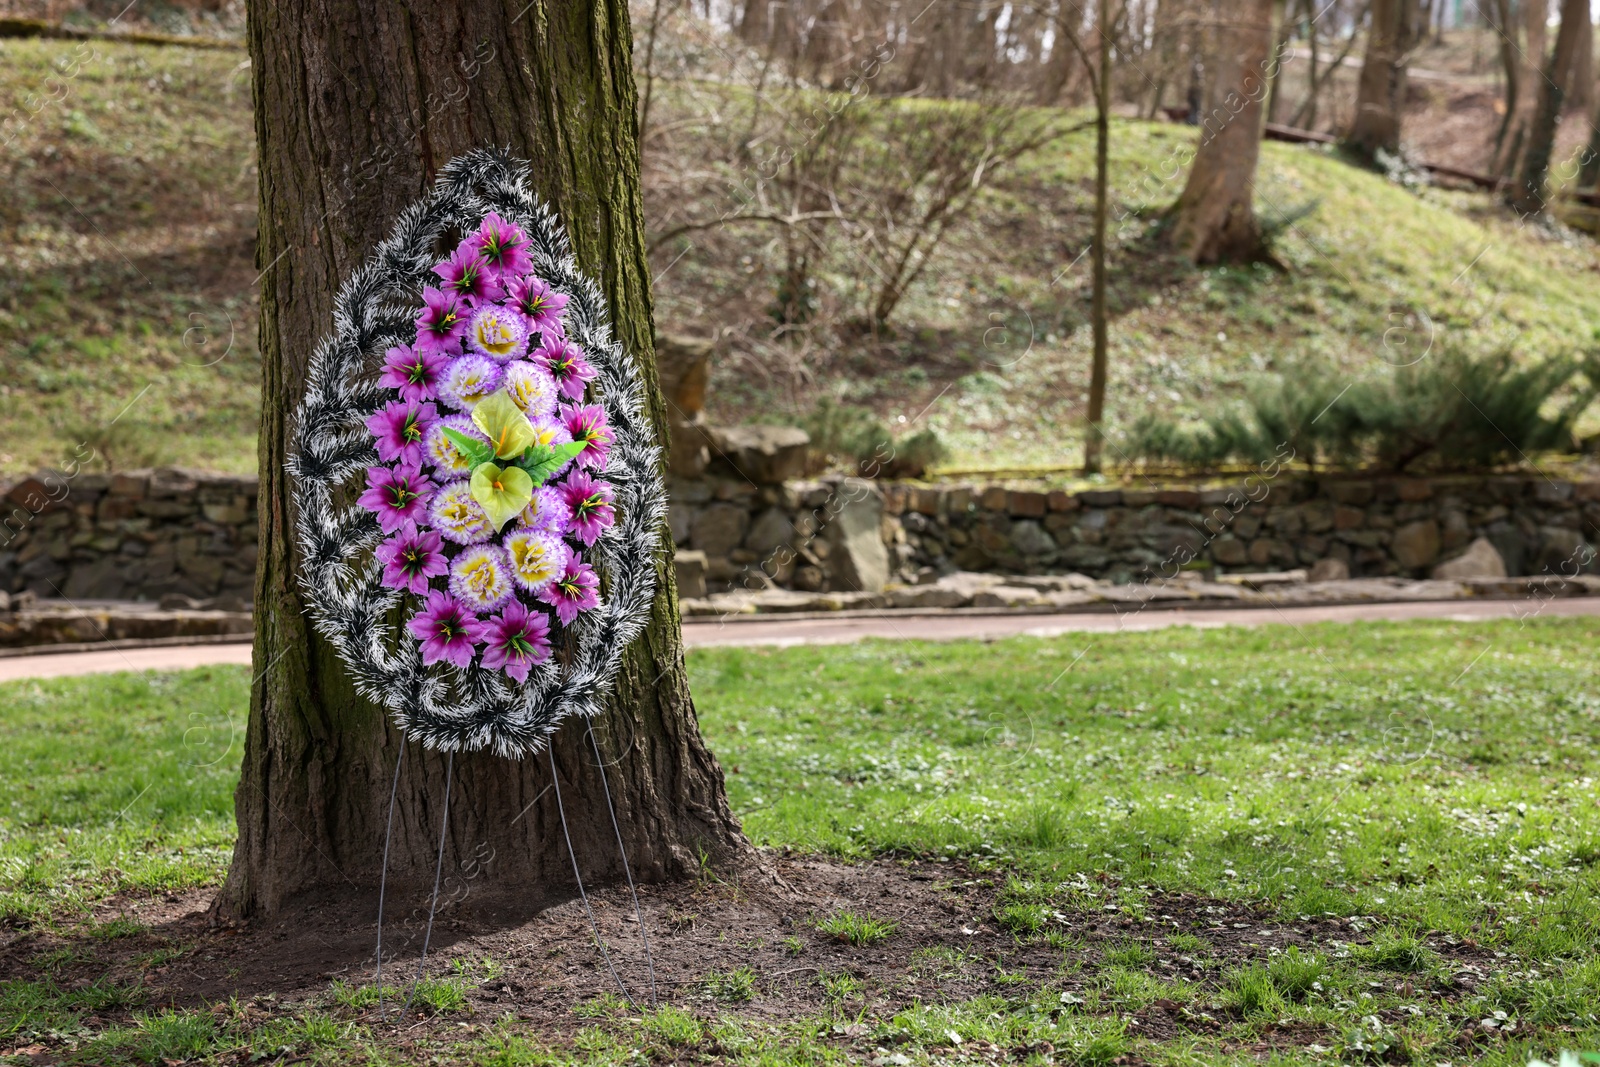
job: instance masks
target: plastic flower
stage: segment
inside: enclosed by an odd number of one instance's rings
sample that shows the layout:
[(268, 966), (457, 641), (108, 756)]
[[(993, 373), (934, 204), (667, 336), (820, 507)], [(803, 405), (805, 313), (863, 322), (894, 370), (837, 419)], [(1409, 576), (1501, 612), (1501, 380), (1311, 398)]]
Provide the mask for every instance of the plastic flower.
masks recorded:
[(604, 470), (613, 438), (612, 432), (607, 422), (604, 410), (600, 405), (563, 405), (560, 410), (561, 421), (575, 443), (582, 443), (585, 449), (576, 456), (576, 463), (580, 466), (595, 470)]
[(494, 530), (498, 531), (513, 517), (519, 514), (531, 501), (534, 488), (533, 481), (527, 471), (515, 466), (502, 467), (487, 462), (480, 465), (474, 470), (469, 483), (471, 496), (481, 505)]
[(421, 651), (424, 665), (443, 661), (464, 669), (470, 665), (476, 645), (482, 636), (483, 626), (463, 604), (445, 592), (429, 591), (424, 607), (407, 623), (411, 632), (421, 643)]
[(596, 607), (599, 603), (598, 588), (598, 578), (594, 570), (575, 555), (570, 556), (561, 574), (539, 594), (540, 599), (553, 606), (562, 625), (569, 626), (581, 612)]
[(525, 234), (517, 227), (501, 219), (497, 213), (490, 213), (484, 219), (478, 231), (467, 240), (483, 258), (498, 278), (529, 273), (532, 268), (532, 261), (528, 253), (529, 243)]
[(514, 591), (506, 553), (496, 545), (484, 544), (467, 548), (451, 563), (449, 584), (451, 593), (470, 609), (479, 612), (491, 610), (512, 597)]
[(535, 355), (543, 361), (558, 384), (560, 394), (567, 399), (577, 401), (583, 398), (586, 384), (596, 376), (596, 372), (584, 357), (579, 347), (564, 337), (547, 335)]
[(592, 546), (605, 528), (613, 525), (615, 518), (612, 504), (614, 493), (608, 484), (594, 479), (584, 472), (578, 470), (560, 488), (563, 501), (570, 513), (570, 532), (587, 546)]
[(375, 551), (376, 558), (384, 564), (383, 583), (392, 588), (402, 589), (414, 594), (426, 594), (429, 590), (429, 579), (446, 574), (449, 567), (442, 550), (442, 540), (437, 532), (430, 530), (419, 530), (415, 523), (407, 521), (393, 537), (381, 543)]
[(474, 350), (503, 363), (521, 354), (526, 350), (527, 328), (521, 316), (514, 309), (489, 303), (477, 307), (471, 315), (467, 332), (469, 346)]
[(400, 460), (412, 466), (420, 465), (423, 458), (423, 441), (428, 430), (438, 419), (437, 407), (432, 403), (400, 400), (392, 402), (366, 420), (366, 425), (375, 437), (379, 456), (384, 461)]
[(560, 421), (552, 417), (546, 417), (530, 420), (534, 431), (534, 443), (546, 446), (553, 447), (571, 443), (571, 435)]
[(514, 400), (504, 392), (497, 392), (483, 398), (472, 410), (472, 421), (494, 447), (494, 456), (503, 459), (512, 459), (521, 455), (536, 439), (535, 428)]
[(531, 668), (547, 659), (550, 651), (549, 635), (550, 627), (547, 617), (541, 612), (531, 612), (517, 600), (507, 604), (500, 615), (488, 621), (484, 626), (485, 649), (482, 660), (483, 668), (501, 669), (510, 677), (519, 682), (525, 681)]
[(430, 523), (447, 539), (457, 544), (469, 545), (489, 540), (496, 531), (481, 505), (472, 497), (469, 482), (464, 480), (446, 485), (435, 497), (429, 512)]
[(419, 401), (434, 399), (438, 382), (448, 362), (448, 357), (439, 352), (402, 345), (387, 350), (380, 385), (397, 390), (402, 400)]
[(556, 533), (523, 527), (506, 536), (504, 545), (510, 560), (512, 576), (517, 585), (531, 593), (538, 593), (564, 571), (571, 551)]
[(530, 331), (547, 332), (559, 332), (561, 328), (561, 314), (570, 299), (566, 296), (554, 292), (546, 282), (530, 274), (510, 281), (505, 288), (508, 303), (524, 316)]
[(498, 299), (504, 295), (503, 287), (470, 240), (461, 243), (446, 260), (436, 265), (432, 271), (442, 279), (441, 289), (472, 304)]
[(484, 398), (498, 389), (503, 375), (501, 365), (482, 355), (470, 354), (455, 359), (446, 371), (439, 385), (439, 392), (442, 399), (458, 409), (470, 410)]
[(544, 367), (528, 361), (515, 361), (506, 366), (504, 382), (506, 391), (529, 418), (552, 416), (556, 412), (557, 400), (557, 387), (555, 381)]
[(554, 487), (546, 485), (536, 489), (530, 502), (519, 517), (520, 524), (530, 529), (549, 532), (559, 536), (566, 533), (570, 518), (570, 514), (559, 492)]
[(440, 478), (467, 478), (471, 473), (471, 461), (443, 431), (448, 428), (476, 439), (487, 440), (467, 414), (447, 415), (433, 423), (425, 433), (422, 450), (425, 460), (437, 468)]
[(453, 355), (460, 351), (459, 343), (466, 329), (465, 309), (457, 297), (433, 287), (427, 287), (423, 293), (424, 309), (416, 316), (417, 332), (416, 349)]
[(393, 533), (407, 521), (415, 522), (423, 512), (436, 486), (414, 465), (403, 464), (398, 467), (378, 466), (369, 467), (367, 473), (368, 488), (358, 499), (359, 504), (376, 515), (383, 534)]

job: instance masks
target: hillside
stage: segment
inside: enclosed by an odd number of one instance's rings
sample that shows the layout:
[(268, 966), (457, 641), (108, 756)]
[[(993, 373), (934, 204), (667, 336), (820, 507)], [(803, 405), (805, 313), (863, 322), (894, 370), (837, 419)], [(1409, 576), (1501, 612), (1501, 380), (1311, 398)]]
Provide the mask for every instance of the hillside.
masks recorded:
[[(97, 43), (86, 60), (73, 42), (0, 41), (0, 106), (16, 110), (0, 172), (0, 475), (62, 462), (86, 441), (120, 467), (166, 462), (233, 470), (252, 469), (259, 360), (255, 347), (254, 174), (247, 65), (243, 53)], [(1122, 120), (1113, 129), (1112, 185), (1118, 242), (1112, 253), (1111, 419), (1123, 426), (1145, 410), (1196, 411), (1238, 392), (1253, 375), (1324, 361), (1354, 375), (1383, 373), (1432, 344), (1510, 345), (1529, 358), (1592, 344), (1600, 314), (1596, 248), (1589, 239), (1517, 223), (1482, 195), (1403, 187), (1352, 169), (1321, 150), (1266, 144), (1257, 207), (1269, 219), (1305, 214), (1283, 228), (1275, 248), (1284, 268), (1193, 270), (1163, 254), (1146, 221), (1178, 194), (1171, 158), (1195, 137), (1192, 128)], [(662, 330), (720, 337), (709, 416), (715, 421), (798, 419), (824, 394), (871, 406), (893, 425), (933, 425), (950, 443), (955, 467), (1072, 463), (1087, 369), (1088, 244), (1093, 134), (1063, 133), (996, 176), (971, 217), (955, 225), (891, 320), (892, 331), (874, 336), (849, 326), (865, 297), (862, 252), (835, 226), (815, 256), (818, 316), (775, 340), (770, 309), (783, 240), (772, 226), (697, 229), (655, 250), (657, 321)], [(745, 102), (727, 85), (658, 81), (652, 128), (672, 131), (648, 144), (646, 210), (652, 233), (730, 212), (729, 170), (714, 163)]]

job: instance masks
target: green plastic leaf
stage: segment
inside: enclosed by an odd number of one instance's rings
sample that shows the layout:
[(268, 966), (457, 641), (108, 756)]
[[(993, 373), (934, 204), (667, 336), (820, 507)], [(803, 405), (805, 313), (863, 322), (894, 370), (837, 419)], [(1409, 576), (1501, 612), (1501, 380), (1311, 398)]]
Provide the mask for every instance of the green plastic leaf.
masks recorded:
[(558, 446), (536, 445), (529, 447), (517, 461), (518, 466), (529, 474), (535, 486), (542, 485), (561, 470), (585, 449), (583, 442), (572, 442)]
[(527, 472), (516, 466), (500, 467), (492, 463), (484, 463), (473, 471), (470, 481), (470, 494), (483, 508), (494, 528), (498, 530), (510, 519), (521, 512), (532, 500), (534, 484)]
[(508, 394), (502, 391), (489, 395), (477, 403), (472, 413), (472, 421), (489, 437), (496, 458), (511, 459), (519, 456), (537, 440), (535, 430), (525, 414)]
[(450, 427), (442, 427), (442, 432), (456, 447), (467, 460), (469, 467), (474, 468), (495, 458), (493, 448), (488, 442), (482, 441)]

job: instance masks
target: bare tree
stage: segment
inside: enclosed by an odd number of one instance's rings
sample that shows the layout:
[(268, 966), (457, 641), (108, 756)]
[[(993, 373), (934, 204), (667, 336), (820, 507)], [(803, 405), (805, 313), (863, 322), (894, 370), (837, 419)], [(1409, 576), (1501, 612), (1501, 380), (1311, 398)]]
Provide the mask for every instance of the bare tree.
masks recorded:
[(1172, 240), (1177, 248), (1195, 263), (1244, 262), (1262, 258), (1266, 252), (1252, 203), (1261, 139), (1265, 99), (1276, 64), (1272, 49), (1275, 0), (1246, 0), (1233, 18), (1219, 26), (1214, 104), (1202, 123), (1200, 142), (1184, 189), (1172, 210)]
[(1399, 151), (1407, 63), (1421, 36), (1417, 0), (1372, 0), (1367, 49), (1358, 83), (1355, 116), (1342, 141), (1346, 150), (1369, 164), (1376, 162), (1379, 152), (1396, 156)]
[(1592, 41), (1588, 0), (1562, 0), (1561, 20), (1554, 49), (1543, 70), (1539, 86), (1538, 103), (1528, 129), (1519, 179), (1508, 191), (1507, 203), (1523, 215), (1541, 213), (1545, 207), (1550, 159), (1565, 100), (1565, 85), (1570, 84), (1579, 48)]

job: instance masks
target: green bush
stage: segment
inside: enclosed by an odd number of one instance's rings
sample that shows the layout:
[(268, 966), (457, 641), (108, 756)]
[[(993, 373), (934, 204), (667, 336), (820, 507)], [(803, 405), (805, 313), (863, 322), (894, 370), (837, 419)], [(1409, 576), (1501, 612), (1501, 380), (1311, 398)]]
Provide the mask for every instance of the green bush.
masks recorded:
[(820, 471), (839, 462), (868, 477), (919, 477), (947, 456), (947, 450), (935, 431), (925, 429), (896, 440), (883, 422), (869, 410), (823, 397), (801, 424), (810, 437), (811, 467)]
[(1561, 357), (1521, 366), (1507, 350), (1483, 355), (1444, 353), (1403, 368), (1384, 369), (1353, 381), (1306, 367), (1261, 382), (1241, 401), (1188, 426), (1154, 414), (1145, 416), (1129, 430), (1127, 453), (1140, 460), (1203, 469), (1232, 461), (1255, 464), (1277, 455), (1283, 443), (1293, 448), (1296, 459), (1318, 469), (1406, 472), (1484, 469), (1525, 459), (1535, 453), (1573, 448), (1573, 427), (1600, 391), (1600, 359)]

